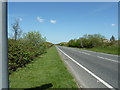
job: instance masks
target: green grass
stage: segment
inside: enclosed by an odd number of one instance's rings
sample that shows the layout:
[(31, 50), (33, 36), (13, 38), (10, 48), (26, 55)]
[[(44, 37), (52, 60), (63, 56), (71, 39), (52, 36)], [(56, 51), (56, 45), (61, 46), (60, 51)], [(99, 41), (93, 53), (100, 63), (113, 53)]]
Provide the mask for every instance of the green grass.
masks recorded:
[(69, 72), (68, 71), (61, 59), (55, 47), (54, 46), (49, 49), (48, 49), (47, 53), (38, 58), (33, 62), (29, 64), (25, 67), (17, 70), (17, 71), (13, 73), (9, 76), (10, 84), (10, 88), (28, 88), (41, 86), (41, 85), (50, 83), (54, 86), (51, 88), (77, 88), (77, 86), (73, 78)]
[(116, 47), (96, 47), (88, 49), (84, 48), (84, 49), (93, 51), (106, 53), (111, 54), (118, 55), (118, 48)]

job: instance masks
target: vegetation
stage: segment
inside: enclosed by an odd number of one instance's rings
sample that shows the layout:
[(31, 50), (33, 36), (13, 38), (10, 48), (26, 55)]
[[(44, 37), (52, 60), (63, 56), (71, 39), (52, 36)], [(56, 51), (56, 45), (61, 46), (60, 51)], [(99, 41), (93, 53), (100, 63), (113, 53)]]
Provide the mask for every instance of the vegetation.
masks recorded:
[(12, 25), (12, 30), (14, 33), (13, 39), (16, 40), (19, 38), (20, 38), (21, 34), (22, 36), (22, 31), (20, 27), (20, 22), (19, 24), (20, 20), (19, 19), (15, 19), (15, 21)]
[(84, 49), (82, 48), (94, 51), (103, 52), (105, 53), (118, 54), (118, 48), (119, 44), (118, 46), (119, 41), (114, 39), (116, 38), (113, 36), (109, 39), (111, 40), (107, 40), (103, 35), (99, 34), (87, 35), (88, 34), (85, 35), (82, 37), (78, 39), (72, 39), (67, 43), (60, 43), (57, 45), (72, 47), (74, 47), (79, 48)]
[(67, 46), (74, 47), (85, 48), (89, 48), (96, 47), (103, 44), (103, 39), (104, 41), (105, 37), (99, 34), (89, 35), (85, 34), (87, 35), (85, 35), (82, 37), (78, 39), (70, 40), (67, 45)]
[(10, 75), (13, 71), (17, 71), (15, 70), (20, 67), (24, 67), (27, 63), (31, 62), (34, 58), (46, 52), (46, 46), (45, 42), (46, 42), (44, 38), (42, 38), (39, 32), (28, 32), (23, 38), (16, 40), (12, 39), (8, 39), (8, 51), (9, 67), (9, 71)]
[(64, 65), (64, 64), (61, 59), (55, 47), (52, 47), (47, 50), (47, 53), (44, 54), (38, 58), (36, 58), (32, 63), (25, 65), (27, 66), (21, 69), (20, 68), (15, 72), (10, 75), (10, 88), (31, 88), (38, 87), (42, 85), (45, 85), (50, 83), (52, 84), (52, 88), (77, 88), (77, 86), (74, 80), (71, 75), (67, 70), (67, 69)]
[(111, 36), (110, 41), (115, 41), (115, 38), (112, 34), (112, 38)]
[(20, 32), (22, 32), (20, 28), (19, 21), (20, 20), (16, 19), (14, 24), (12, 25), (13, 33), (14, 36), (13, 37), (8, 39), (8, 55), (9, 65), (8, 63), (9, 74), (14, 73), (12, 72), (16, 71), (17, 68), (23, 67), (27, 64), (34, 60), (37, 57), (42, 54), (46, 52), (46, 49), (52, 46), (54, 44), (46, 42), (46, 38), (43, 38), (39, 32), (29, 32), (25, 34), (21, 37), (19, 37), (23, 34)]
[(47, 48), (49, 48), (53, 46), (55, 44), (49, 43), (51, 42), (46, 42)]

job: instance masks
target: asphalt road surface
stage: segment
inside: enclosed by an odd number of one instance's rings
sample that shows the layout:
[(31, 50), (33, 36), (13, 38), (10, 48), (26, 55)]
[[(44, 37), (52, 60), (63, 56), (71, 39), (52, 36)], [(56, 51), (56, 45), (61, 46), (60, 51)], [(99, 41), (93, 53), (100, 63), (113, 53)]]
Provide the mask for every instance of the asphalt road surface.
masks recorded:
[(60, 54), (74, 76), (77, 81), (78, 85), (83, 88), (106, 88), (114, 90), (114, 89), (118, 88), (118, 75), (120, 75), (120, 73), (118, 73), (118, 57), (117, 55), (113, 55), (109, 54), (101, 53), (85, 50), (78, 49), (74, 48), (65, 47), (61, 46), (56, 46), (57, 49)]

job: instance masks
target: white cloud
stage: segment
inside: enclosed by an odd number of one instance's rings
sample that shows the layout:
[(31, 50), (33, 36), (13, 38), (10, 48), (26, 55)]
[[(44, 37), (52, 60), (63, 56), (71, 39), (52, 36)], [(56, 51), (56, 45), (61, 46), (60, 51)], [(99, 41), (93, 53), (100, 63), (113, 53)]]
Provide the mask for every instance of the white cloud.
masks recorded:
[(44, 22), (44, 19), (43, 19), (38, 16), (37, 19), (37, 21), (41, 23), (42, 22)]
[(112, 27), (116, 26), (116, 24), (111, 24)]
[(54, 24), (58, 21), (55, 20), (51, 20), (49, 21)]
[(24, 20), (20, 17), (19, 20), (20, 21)]

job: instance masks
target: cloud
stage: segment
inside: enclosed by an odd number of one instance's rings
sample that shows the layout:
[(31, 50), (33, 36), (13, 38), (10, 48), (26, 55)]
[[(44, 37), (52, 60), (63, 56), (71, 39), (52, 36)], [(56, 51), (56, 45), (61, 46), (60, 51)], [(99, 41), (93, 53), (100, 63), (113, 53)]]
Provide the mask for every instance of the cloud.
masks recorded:
[(20, 17), (19, 19), (18, 17), (19, 21), (20, 21), (24, 20)]
[(116, 26), (116, 24), (111, 24), (112, 27)]
[(44, 22), (44, 19), (43, 19), (38, 16), (37, 19), (37, 21), (41, 23)]
[(54, 24), (58, 21), (54, 20), (50, 20), (51, 21), (49, 22)]

